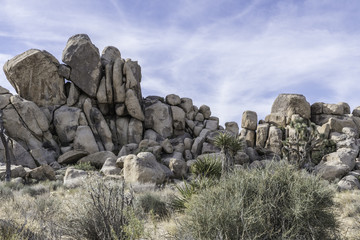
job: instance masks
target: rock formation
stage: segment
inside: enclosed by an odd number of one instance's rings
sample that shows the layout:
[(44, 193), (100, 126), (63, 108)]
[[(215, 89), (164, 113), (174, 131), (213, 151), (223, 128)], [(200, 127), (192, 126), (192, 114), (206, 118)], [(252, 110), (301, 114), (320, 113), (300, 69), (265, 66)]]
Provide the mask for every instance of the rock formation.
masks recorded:
[[(87, 162), (99, 169), (106, 175), (119, 175), (123, 167), (125, 179), (131, 182), (135, 181), (160, 183), (169, 178), (182, 178), (186, 176), (190, 164), (197, 158), (204, 154), (219, 154), (220, 150), (214, 144), (214, 139), (221, 130), (244, 139), (246, 147), (234, 157), (238, 164), (263, 165), (270, 159), (282, 157), (282, 143), (292, 133), (290, 123), (295, 117), (310, 120), (317, 125), (318, 131), (337, 143), (337, 151), (326, 155), (313, 170), (326, 179), (341, 178), (360, 167), (357, 160), (359, 151), (360, 107), (354, 109), (351, 115), (349, 105), (345, 103), (332, 104), (316, 103), (310, 105), (304, 96), (297, 94), (280, 94), (275, 100), (269, 115), (263, 120), (258, 121), (256, 112), (244, 111), (240, 129), (236, 122), (225, 123), (225, 129), (219, 125), (219, 119), (211, 114), (211, 108), (206, 105), (196, 107), (191, 99), (173, 94), (165, 96), (150, 96), (143, 98), (141, 90), (141, 66), (135, 61), (123, 59), (119, 50), (112, 46), (106, 47), (100, 56), (99, 51), (87, 35), (81, 34), (70, 37), (63, 52), (62, 64), (46, 51), (31, 49), (9, 60), (4, 66), (4, 73), (19, 95), (13, 95), (0, 86), (0, 101), (6, 133), (10, 138), (10, 145), (12, 160), (14, 175), (24, 177), (54, 178), (50, 169), (56, 170), (69, 164), (80, 162)], [(69, 167), (65, 177), (70, 186), (75, 175), (82, 179), (86, 174)], [(0, 145), (0, 163), (4, 158), (4, 147)], [(346, 182), (352, 177), (347, 177), (342, 183)]]

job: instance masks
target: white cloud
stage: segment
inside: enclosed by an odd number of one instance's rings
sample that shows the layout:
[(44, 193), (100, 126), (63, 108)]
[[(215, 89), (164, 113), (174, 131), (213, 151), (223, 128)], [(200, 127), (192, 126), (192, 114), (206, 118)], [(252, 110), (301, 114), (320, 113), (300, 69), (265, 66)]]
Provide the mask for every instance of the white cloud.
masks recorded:
[[(112, 0), (96, 4), (97, 10), (90, 7), (97, 1), (72, 1), (66, 0), (56, 7), (42, 1), (3, 1), (0, 11), (1, 21), (6, 23), (9, 29), (0, 29), (0, 38), (15, 39), (22, 43), (22, 47), (46, 49), (59, 58), (68, 38), (74, 33), (87, 33), (100, 51), (109, 44), (119, 48), (123, 57), (139, 61), (143, 71), (143, 92), (147, 95), (164, 95), (172, 93), (193, 99), (196, 105), (206, 104), (210, 106), (214, 115), (219, 117), (222, 123), (233, 120), (240, 122), (243, 110), (256, 110), (261, 118), (270, 112), (272, 102), (279, 93), (287, 92), (302, 93), (311, 101), (337, 102), (346, 100), (353, 107), (357, 106), (357, 97), (360, 87), (357, 83), (359, 75), (360, 46), (359, 33), (345, 30), (349, 25), (345, 11), (338, 11), (337, 6), (324, 9), (325, 2), (306, 1), (302, 4), (279, 1), (253, 1), (240, 7), (239, 11), (221, 10), (225, 5), (233, 6), (237, 1), (174, 1), (168, 13), (158, 12), (162, 16), (147, 21), (147, 11), (156, 11), (160, 4), (152, 9), (140, 9), (134, 14), (134, 9), (127, 9), (124, 2)], [(8, 54), (2, 57), (8, 59), (12, 56)], [(22, 52), (11, 52), (15, 55)]]

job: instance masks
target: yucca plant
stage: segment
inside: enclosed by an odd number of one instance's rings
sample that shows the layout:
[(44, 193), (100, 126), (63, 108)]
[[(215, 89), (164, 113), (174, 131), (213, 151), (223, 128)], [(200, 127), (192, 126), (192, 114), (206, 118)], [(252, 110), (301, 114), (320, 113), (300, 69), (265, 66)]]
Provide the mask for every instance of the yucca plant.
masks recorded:
[(219, 133), (219, 134), (215, 139), (215, 145), (219, 147), (221, 151), (223, 157), (222, 166), (222, 175), (224, 176), (228, 173), (233, 170), (234, 166), (234, 157), (238, 151), (242, 150), (243, 146), (243, 140), (233, 135), (226, 132), (222, 132), (224, 133)]
[(191, 171), (195, 176), (200, 177), (210, 177), (221, 178), (222, 166), (221, 160), (217, 159), (219, 158), (214, 157), (207, 155), (209, 156), (207, 156), (203, 158), (198, 158), (195, 163), (191, 166)]

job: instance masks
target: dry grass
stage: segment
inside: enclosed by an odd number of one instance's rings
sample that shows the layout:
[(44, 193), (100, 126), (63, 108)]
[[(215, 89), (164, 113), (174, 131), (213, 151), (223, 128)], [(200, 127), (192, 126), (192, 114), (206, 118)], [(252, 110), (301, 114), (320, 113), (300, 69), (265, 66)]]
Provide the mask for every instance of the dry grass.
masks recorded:
[(345, 191), (337, 193), (334, 200), (336, 205), (335, 206), (335, 211), (338, 217), (340, 224), (340, 231), (343, 239), (350, 240), (358, 240), (360, 237), (360, 190), (353, 190), (351, 191)]

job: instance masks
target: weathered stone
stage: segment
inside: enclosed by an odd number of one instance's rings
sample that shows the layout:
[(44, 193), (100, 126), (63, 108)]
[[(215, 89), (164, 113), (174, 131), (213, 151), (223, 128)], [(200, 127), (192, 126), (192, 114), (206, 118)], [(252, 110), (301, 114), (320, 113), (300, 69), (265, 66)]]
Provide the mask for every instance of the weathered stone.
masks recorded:
[(163, 136), (162, 138), (158, 133), (151, 129), (147, 129), (144, 134), (144, 137), (142, 138), (152, 140), (159, 142), (163, 140)]
[(58, 68), (58, 74), (62, 77), (66, 79), (70, 79), (71, 68), (68, 66), (64, 64), (60, 64)]
[(202, 149), (201, 154), (206, 154), (220, 152), (220, 149), (214, 145), (210, 143), (204, 142), (203, 145)]
[(191, 138), (185, 138), (184, 141), (184, 146), (185, 150), (191, 150), (191, 148), (193, 144), (193, 139)]
[(13, 95), (11, 94), (4, 94), (0, 95), (0, 109), (2, 109), (6, 107), (6, 106), (10, 104), (10, 97)]
[(116, 120), (116, 130), (117, 134), (118, 142), (120, 146), (121, 147), (127, 144), (128, 142), (128, 134), (129, 122), (129, 118), (125, 117), (118, 117)]
[(245, 138), (246, 145), (249, 147), (254, 147), (255, 145), (255, 131), (251, 130), (247, 130), (247, 132)]
[(186, 176), (187, 172), (187, 165), (185, 161), (180, 159), (172, 158), (169, 163), (169, 167), (172, 172), (174, 173), (174, 177), (177, 178), (182, 179)]
[(250, 130), (256, 130), (257, 126), (257, 113), (253, 111), (244, 111), (242, 116), (242, 120), (241, 127)]
[(205, 142), (205, 138), (203, 137), (199, 137), (195, 138), (192, 146), (191, 153), (192, 153), (194, 157), (196, 157), (200, 154), (201, 154), (202, 147), (204, 142)]
[(186, 112), (184, 113), (188, 113), (193, 110), (193, 103), (192, 99), (188, 98), (181, 98), (181, 102), (180, 107)]
[(115, 154), (109, 151), (100, 151), (102, 152), (97, 152), (86, 156), (77, 161), (80, 163), (89, 163), (93, 166), (99, 169), (101, 169), (105, 162), (108, 158), (112, 158), (116, 160), (117, 158)]
[(318, 131), (320, 135), (321, 133), (324, 137), (325, 138), (327, 139), (329, 136), (330, 131), (330, 127), (329, 123), (325, 123), (327, 124), (323, 124), (322, 126), (317, 126), (317, 131)]
[(55, 152), (42, 148), (38, 148), (40, 149), (32, 149), (30, 152), (30, 153), (34, 159), (38, 166), (39, 165), (47, 165), (55, 161), (56, 161), (57, 156)]
[(256, 135), (256, 146), (258, 146), (264, 148), (266, 143), (266, 141), (268, 137), (269, 128), (269, 124), (265, 123), (266, 124), (260, 124), (257, 126)]
[(107, 100), (106, 85), (106, 80), (105, 76), (103, 76), (100, 81), (96, 96), (97, 100), (99, 104), (107, 104), (108, 98)]
[(279, 127), (285, 127), (286, 125), (286, 117), (279, 113), (271, 113), (265, 117), (265, 122), (271, 124), (275, 125)]
[(327, 180), (333, 180), (337, 178), (341, 178), (353, 169), (355, 165), (356, 158), (358, 154), (359, 150), (357, 149), (345, 148), (341, 148), (335, 152), (325, 155), (322, 160), (315, 168), (315, 172), (323, 178)]
[(358, 130), (357, 126), (351, 118), (341, 119), (334, 118), (330, 118), (328, 124), (329, 122), (330, 130), (331, 131), (338, 132), (342, 132), (342, 130), (344, 127), (348, 127)]
[(45, 132), (49, 130), (49, 123), (47, 118), (43, 112), (41, 110), (34, 102), (28, 101), (23, 99), (18, 96), (13, 96), (9, 99), (19, 115), (21, 119), (25, 124), (27, 128), (28, 129), (35, 135), (39, 137), (43, 137), (43, 132)]
[(205, 119), (209, 119), (211, 115), (211, 111), (209, 106), (206, 105), (202, 105), (201, 107), (200, 105), (199, 112), (202, 113)]
[(68, 168), (67, 167), (64, 178), (64, 186), (68, 188), (74, 188), (79, 186), (83, 184), (88, 175), (88, 174), (86, 171), (72, 168), (72, 167)]
[(121, 149), (118, 154), (118, 157), (127, 156), (125, 155), (133, 154), (136, 152), (134, 151), (138, 149), (138, 144), (134, 143), (129, 143), (131, 144), (124, 145)]
[(206, 120), (205, 123), (205, 128), (210, 130), (211, 131), (215, 131), (217, 130), (219, 126), (217, 121), (213, 120)]
[(145, 129), (152, 129), (165, 138), (172, 136), (173, 132), (173, 123), (170, 111), (170, 107), (167, 105), (159, 101), (156, 102), (156, 103), (149, 106), (145, 108)]
[(43, 165), (41, 166), (36, 168), (32, 170), (27, 174), (27, 178), (30, 178), (35, 179), (41, 181), (48, 180), (52, 180), (50, 181), (56, 180), (55, 173), (54, 169), (47, 165)]
[(61, 143), (69, 143), (73, 141), (74, 140), (76, 131), (79, 124), (79, 119), (81, 110), (77, 108), (64, 105), (55, 111), (54, 116), (54, 124), (56, 131), (57, 134)]
[(123, 81), (123, 74), (122, 70), (124, 66), (124, 62), (121, 58), (117, 58), (114, 63), (113, 68), (113, 82), (114, 102), (117, 103), (123, 103), (125, 102), (126, 94), (125, 84)]
[(185, 128), (185, 112), (179, 107), (175, 106), (171, 106), (171, 109), (173, 121), (173, 126), (175, 130), (184, 130)]
[(199, 122), (203, 122), (205, 118), (204, 118), (203, 114), (198, 112), (195, 117), (194, 120)]
[(317, 102), (311, 105), (311, 115), (318, 115), (323, 114), (323, 104), (325, 103), (321, 102)]
[(310, 119), (311, 115), (311, 109), (310, 105), (306, 100), (306, 99), (303, 95), (297, 94), (280, 94), (275, 100), (272, 106), (271, 113), (276, 113), (289, 119), (291, 119), (292, 114), (298, 114), (302, 117), (308, 119)]
[(192, 154), (190, 150), (185, 150), (184, 153), (184, 157), (186, 161), (192, 160), (193, 158)]
[(324, 103), (323, 106), (323, 114), (336, 115), (343, 115), (344, 113), (344, 106), (341, 104), (330, 104)]
[(210, 134), (211, 130), (209, 129), (205, 129), (207, 128), (203, 129), (202, 129), (199, 135), (199, 137), (204, 137), (206, 140), (206, 137)]
[(344, 114), (350, 114), (351, 112), (351, 110), (349, 104), (345, 102), (339, 102), (338, 105), (342, 105), (343, 107)]
[(101, 67), (100, 56), (98, 48), (94, 45), (92, 43), (89, 37), (85, 34), (78, 34), (70, 37), (64, 50), (62, 56), (62, 61), (71, 67), (70, 80), (78, 87), (87, 94), (92, 97), (96, 97), (97, 90), (101, 76)]
[(4, 127), (6, 130), (8, 135), (22, 145), (26, 150), (33, 149), (41, 148), (42, 146), (42, 142), (34, 136), (26, 126), (24, 126), (23, 122), (15, 109), (10, 105), (3, 109), (3, 113)]
[(350, 175), (343, 177), (338, 183), (338, 189), (341, 191), (349, 190), (360, 189), (360, 183), (358, 178), (352, 175)]
[(186, 126), (191, 130), (193, 130), (195, 126), (195, 125), (194, 121), (186, 119), (185, 120)]
[(128, 113), (134, 118), (139, 119), (137, 120), (144, 121), (145, 119), (144, 114), (141, 107), (139, 100), (135, 94), (135, 93), (133, 90), (129, 89), (126, 92), (126, 96), (125, 103)]
[(169, 154), (173, 153), (174, 150), (172, 145), (170, 141), (168, 140), (170, 139), (165, 139), (165, 140), (161, 142), (161, 145), (164, 151), (164, 152)]
[(166, 99), (166, 103), (173, 106), (179, 105), (181, 102), (181, 100), (179, 96), (174, 94), (170, 94), (168, 95), (167, 95), (165, 99)]
[(94, 136), (89, 126), (79, 126), (76, 131), (74, 141), (74, 150), (78, 150), (85, 151), (91, 154), (99, 151), (99, 149), (94, 137)]
[(164, 170), (156, 160), (155, 156), (151, 153), (147, 152), (142, 152), (137, 155), (129, 155), (125, 158), (124, 163), (124, 178), (126, 182), (132, 183), (136, 182), (145, 183), (154, 183), (159, 184), (164, 182), (166, 174)]
[(77, 103), (79, 99), (80, 93), (76, 86), (74, 85), (76, 84), (71, 83), (69, 93), (67, 100), (67, 104), (68, 106), (72, 106), (76, 104)]
[[(18, 143), (14, 140), (12, 139), (9, 143), (10, 152), (11, 156), (12, 164), (19, 165), (30, 168), (31, 169), (38, 167), (37, 166), (34, 159), (31, 154), (27, 151)], [(5, 162), (5, 152), (4, 147), (1, 141), (0, 142), (0, 148), (2, 152), (0, 162)]]
[(229, 133), (230, 133), (235, 136), (238, 136), (239, 132), (239, 127), (237, 123), (235, 122), (226, 122), (225, 125), (225, 130)]
[(353, 116), (358, 117), (360, 117), (360, 106), (356, 107), (352, 112)]
[(113, 62), (109, 63), (105, 66), (105, 83), (106, 91), (107, 103), (109, 104), (113, 104), (113, 69)]
[(6, 62), (3, 68), (6, 76), (9, 81), (21, 97), (35, 103), (39, 106), (46, 106), (51, 105), (64, 104), (66, 100), (64, 92), (64, 80), (58, 73), (58, 67), (59, 63), (54, 56), (47, 52), (34, 49), (31, 49), (17, 56)]
[(140, 143), (143, 138), (143, 123), (140, 121), (134, 118), (131, 118), (128, 128), (128, 143)]
[[(12, 165), (10, 167), (11, 174), (11, 178), (17, 178), (19, 177), (24, 178), (26, 176), (26, 172), (24, 168), (25, 167)], [(1, 181), (5, 180), (6, 172), (6, 166), (0, 166), (0, 179)]]
[(117, 167), (116, 163), (117, 161), (117, 159), (115, 158), (107, 158), (100, 171), (102, 173), (105, 175), (120, 175), (121, 173), (121, 169)]
[(114, 63), (117, 58), (121, 59), (121, 54), (119, 50), (116, 47), (112, 46), (108, 46), (104, 48), (101, 55), (101, 62), (102, 66), (106, 66), (109, 63)]
[(85, 151), (73, 150), (69, 150), (71, 151), (66, 152), (60, 156), (59, 156), (58, 160), (57, 160), (59, 164), (73, 164), (77, 162), (80, 159), (88, 155), (89, 155), (89, 153)]
[(135, 90), (138, 86), (138, 82), (135, 77), (132, 70), (130, 65), (128, 61), (126, 61), (123, 68), (123, 72), (126, 77), (126, 89), (133, 89)]
[(203, 124), (199, 124), (195, 126), (193, 130), (194, 135), (197, 137), (199, 136), (201, 132), (204, 128), (204, 125)]
[(274, 126), (271, 126), (269, 130), (268, 139), (265, 147), (271, 151), (279, 155), (281, 154), (282, 142), (283, 133), (282, 133), (281, 129), (278, 128)]
[(102, 143), (106, 151), (112, 151), (114, 147), (114, 145), (112, 141), (112, 135), (109, 127), (107, 123), (102, 114), (97, 108), (93, 107), (90, 112), (90, 115), (92, 122), (94, 125), (98, 133)]

